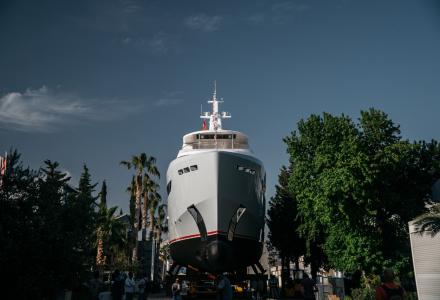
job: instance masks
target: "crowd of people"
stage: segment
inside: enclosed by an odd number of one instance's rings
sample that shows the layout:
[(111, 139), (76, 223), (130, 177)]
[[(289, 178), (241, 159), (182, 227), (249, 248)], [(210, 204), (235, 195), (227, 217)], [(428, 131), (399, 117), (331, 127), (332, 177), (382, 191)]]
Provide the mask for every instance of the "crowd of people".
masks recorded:
[[(316, 285), (314, 281), (309, 277), (307, 273), (304, 273), (302, 279), (289, 279), (284, 287), (283, 294), (284, 298), (289, 298), (297, 300), (315, 300)], [(276, 278), (272, 275), (269, 281), (269, 297), (275, 299), (280, 298), (280, 295), (278, 287), (278, 282)]]
[(120, 270), (115, 270), (111, 275), (109, 285), (104, 283), (104, 282), (100, 277), (100, 273), (97, 271), (94, 272), (92, 277), (85, 285), (88, 291), (88, 298), (92, 300), (110, 299), (115, 300), (133, 300), (136, 294), (137, 295), (136, 299), (141, 300), (146, 300), (149, 293), (154, 287), (147, 276), (144, 274), (138, 273), (135, 279), (133, 272), (120, 272)]
[(147, 299), (148, 294), (151, 290), (152, 287), (149, 278), (144, 274), (139, 274), (135, 280), (133, 272), (128, 272), (128, 274), (122, 273), (118, 270), (116, 270), (112, 275), (111, 295), (113, 300), (121, 300), (125, 294), (125, 300), (133, 300), (135, 293), (139, 294), (138, 295), (137, 299), (142, 300)]
[[(99, 299), (126, 300), (146, 300), (148, 295), (154, 288), (148, 277), (144, 274), (138, 273), (135, 279), (133, 272), (122, 272), (115, 270), (111, 276), (110, 287), (106, 286), (100, 278), (99, 272), (95, 272), (92, 278), (87, 282), (86, 286), (88, 290), (89, 299), (95, 300)], [(266, 298), (276, 299), (315, 300), (316, 286), (315, 281), (308, 276), (305, 272), (301, 279), (290, 279), (285, 283), (283, 291), (278, 286), (278, 279), (272, 274), (267, 282), (267, 277), (261, 276), (257, 276), (248, 282), (248, 287), (249, 295), (252, 300), (262, 300)], [(405, 292), (403, 288), (394, 281), (395, 277), (394, 272), (390, 269), (386, 269), (383, 274), (382, 279), (382, 284), (376, 288), (376, 300), (400, 299), (405, 299)], [(232, 300), (233, 296), (233, 288), (227, 276), (220, 274), (215, 280), (215, 286), (217, 294), (217, 300)], [(178, 276), (173, 283), (166, 289), (171, 291), (173, 300), (185, 300), (188, 292), (189, 287), (186, 281), (182, 281)]]
[[(232, 300), (233, 294), (232, 286), (228, 278), (225, 275), (221, 274), (217, 276), (215, 281), (216, 285), (217, 300)], [(180, 278), (177, 277), (171, 287), (171, 289), (173, 300), (181, 300), (183, 299), (182, 295), (187, 293), (187, 285), (185, 288), (185, 282), (181, 282)]]

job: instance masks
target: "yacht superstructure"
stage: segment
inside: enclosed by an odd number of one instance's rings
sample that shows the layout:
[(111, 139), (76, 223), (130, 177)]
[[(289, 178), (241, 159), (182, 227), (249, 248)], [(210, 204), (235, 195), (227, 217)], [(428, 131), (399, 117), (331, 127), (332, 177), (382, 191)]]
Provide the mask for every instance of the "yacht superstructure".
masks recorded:
[[(265, 172), (262, 162), (254, 156), (249, 147), (247, 136), (241, 132), (222, 129), (222, 119), (231, 118), (229, 114), (218, 110), (221, 101), (217, 99), (215, 87), (212, 98), (209, 102), (212, 106), (212, 112), (203, 113), (200, 117), (203, 121), (203, 130), (187, 133), (183, 138), (183, 145), (176, 158), (170, 163), (167, 173), (167, 181), (170, 251), (173, 259), (178, 265), (191, 266), (208, 272), (219, 272), (235, 270), (257, 263), (261, 255), (264, 236), (265, 192)], [(205, 125), (209, 119), (209, 128)]]

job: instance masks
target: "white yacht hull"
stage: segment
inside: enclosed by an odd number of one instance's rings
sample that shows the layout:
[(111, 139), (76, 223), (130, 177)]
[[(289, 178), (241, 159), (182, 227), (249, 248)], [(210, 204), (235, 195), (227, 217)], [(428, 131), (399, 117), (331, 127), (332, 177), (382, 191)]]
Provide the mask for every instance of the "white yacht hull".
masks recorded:
[(168, 194), (169, 231), (171, 256), (176, 263), (182, 265), (190, 265), (205, 271), (216, 272), (235, 270), (257, 263), (262, 252), (265, 204), (265, 171), (261, 162), (249, 153), (214, 149), (202, 151), (179, 157), (171, 162), (167, 172)]

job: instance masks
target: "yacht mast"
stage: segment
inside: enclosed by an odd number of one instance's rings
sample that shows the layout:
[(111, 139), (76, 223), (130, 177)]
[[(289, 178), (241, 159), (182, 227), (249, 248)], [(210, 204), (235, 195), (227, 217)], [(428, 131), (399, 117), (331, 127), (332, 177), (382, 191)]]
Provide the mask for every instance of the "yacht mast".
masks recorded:
[(205, 119), (209, 119), (209, 131), (215, 131), (222, 130), (222, 119), (231, 118), (231, 115), (226, 112), (219, 112), (219, 103), (223, 103), (224, 102), (222, 98), (220, 99), (222, 100), (217, 100), (216, 89), (216, 81), (214, 81), (214, 90), (212, 98), (207, 102), (212, 104), (212, 112), (206, 112), (200, 116), (200, 118)]

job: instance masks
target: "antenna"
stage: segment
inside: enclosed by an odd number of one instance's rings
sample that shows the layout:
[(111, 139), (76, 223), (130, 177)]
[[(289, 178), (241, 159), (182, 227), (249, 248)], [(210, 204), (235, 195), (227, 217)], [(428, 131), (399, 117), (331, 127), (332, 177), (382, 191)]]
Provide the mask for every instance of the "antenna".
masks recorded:
[(213, 98), (216, 98), (216, 80), (214, 80), (214, 91)]

